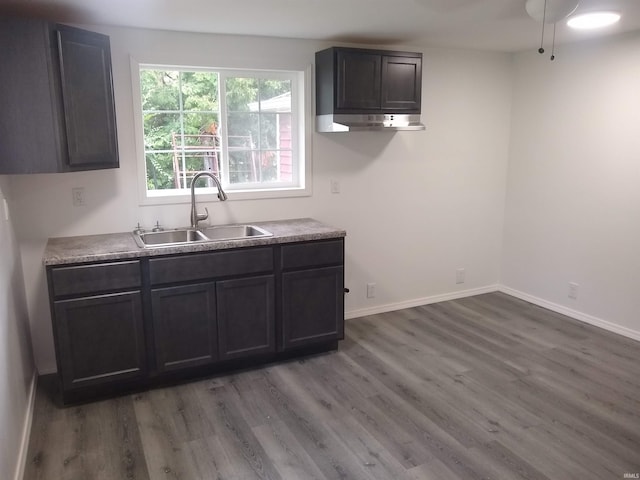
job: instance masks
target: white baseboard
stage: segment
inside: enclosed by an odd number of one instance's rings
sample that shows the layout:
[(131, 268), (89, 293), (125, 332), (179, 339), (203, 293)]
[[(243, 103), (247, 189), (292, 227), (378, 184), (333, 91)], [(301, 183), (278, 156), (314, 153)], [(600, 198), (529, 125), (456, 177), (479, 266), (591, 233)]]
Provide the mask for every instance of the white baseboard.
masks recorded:
[(424, 305), (498, 291), (550, 310), (567, 316), (577, 320), (635, 340), (640, 341), (640, 331), (633, 330), (599, 318), (534, 296), (511, 288), (504, 285), (497, 284), (484, 287), (414, 299), (410, 300), (349, 311), (345, 312), (345, 319), (350, 319), (394, 311)]
[(446, 301), (482, 294), (494, 292), (498, 291), (498, 285), (491, 285), (489, 286), (449, 293), (420, 298), (394, 303), (387, 304), (366, 308), (349, 311), (345, 312), (345, 319), (349, 319), (393, 311)]
[(633, 330), (573, 309), (557, 304), (499, 284), (498, 291), (515, 297), (547, 309), (567, 316), (577, 320), (609, 331), (635, 340), (640, 341), (640, 331)]
[(14, 477), (14, 480), (23, 480), (27, 460), (28, 450), (33, 418), (36, 394), (37, 386), (38, 372), (34, 371), (31, 382), (28, 398), (28, 403), (24, 421), (20, 444), (19, 454)]

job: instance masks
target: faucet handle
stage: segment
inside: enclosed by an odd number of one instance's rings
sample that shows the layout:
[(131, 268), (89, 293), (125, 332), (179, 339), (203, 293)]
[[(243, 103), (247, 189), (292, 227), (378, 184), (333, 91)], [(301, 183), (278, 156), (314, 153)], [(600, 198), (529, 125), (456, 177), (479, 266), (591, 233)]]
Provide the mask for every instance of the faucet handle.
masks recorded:
[(209, 214), (208, 209), (209, 208), (205, 207), (205, 212), (207, 213), (196, 213), (197, 221), (207, 220)]
[(133, 233), (139, 235), (145, 232), (144, 228), (141, 226), (139, 222), (138, 222), (136, 227), (133, 231)]

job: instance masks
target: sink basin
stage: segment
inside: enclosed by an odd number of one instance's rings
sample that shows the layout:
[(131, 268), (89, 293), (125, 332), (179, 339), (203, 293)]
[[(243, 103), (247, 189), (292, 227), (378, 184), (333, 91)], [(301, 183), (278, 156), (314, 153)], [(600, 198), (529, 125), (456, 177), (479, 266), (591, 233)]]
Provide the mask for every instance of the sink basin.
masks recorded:
[(272, 236), (271, 233), (259, 227), (252, 225), (226, 225), (224, 226), (214, 226), (199, 230), (188, 228), (168, 230), (158, 232), (134, 233), (134, 238), (137, 244), (143, 248), (151, 248), (167, 246), (175, 246), (196, 243), (201, 243), (230, 240), (265, 237)]
[(134, 234), (134, 238), (139, 245), (143, 247), (172, 246), (189, 243), (207, 241), (208, 239), (199, 231), (191, 229), (175, 229), (156, 232), (150, 232), (138, 234)]
[(249, 238), (263, 237), (272, 236), (272, 234), (261, 228), (253, 225), (229, 225), (225, 226), (214, 226), (203, 229), (202, 232), (209, 240), (214, 241)]

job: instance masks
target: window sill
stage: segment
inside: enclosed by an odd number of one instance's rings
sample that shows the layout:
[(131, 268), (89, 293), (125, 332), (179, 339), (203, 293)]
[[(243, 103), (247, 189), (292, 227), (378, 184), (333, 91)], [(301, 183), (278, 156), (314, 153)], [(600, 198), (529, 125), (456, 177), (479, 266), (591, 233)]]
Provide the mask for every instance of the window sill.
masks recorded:
[[(311, 196), (312, 192), (309, 186), (304, 188), (269, 189), (261, 190), (242, 191), (224, 190), (228, 197), (228, 201), (253, 200), (285, 198), (304, 197)], [(179, 193), (169, 194), (165, 192), (160, 192), (156, 195), (146, 192), (142, 192), (140, 199), (140, 205), (144, 206), (178, 204), (187, 204), (191, 202), (191, 198), (190, 193)], [(196, 195), (198, 202), (211, 202), (218, 201), (216, 188), (198, 189)]]

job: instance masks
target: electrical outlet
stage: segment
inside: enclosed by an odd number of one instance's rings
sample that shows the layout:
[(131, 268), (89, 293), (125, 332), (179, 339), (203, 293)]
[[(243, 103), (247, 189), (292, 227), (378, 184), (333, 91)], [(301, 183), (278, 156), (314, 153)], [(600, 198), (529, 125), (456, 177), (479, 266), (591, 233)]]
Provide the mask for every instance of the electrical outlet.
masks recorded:
[(569, 282), (569, 288), (568, 297), (572, 299), (577, 299), (578, 297), (579, 288), (579, 284), (573, 282)]
[(72, 189), (72, 203), (74, 207), (78, 207), (86, 205), (85, 204), (85, 192), (84, 187), (75, 187), (73, 188)]
[(465, 270), (464, 268), (460, 268), (456, 270), (456, 284), (461, 284), (465, 282)]
[(337, 180), (333, 179), (330, 181), (331, 187), (331, 193), (335, 194), (339, 194), (340, 192), (340, 182)]
[(368, 283), (367, 286), (367, 298), (374, 298), (376, 295), (376, 284), (374, 283)]

